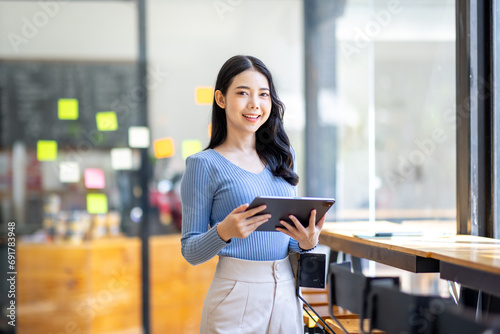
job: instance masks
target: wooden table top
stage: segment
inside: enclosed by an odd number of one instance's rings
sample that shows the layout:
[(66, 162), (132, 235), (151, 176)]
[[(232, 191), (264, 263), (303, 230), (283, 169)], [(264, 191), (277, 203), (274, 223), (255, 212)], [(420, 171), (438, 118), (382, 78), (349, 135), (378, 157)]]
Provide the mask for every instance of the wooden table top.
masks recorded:
[[(429, 258), (496, 274), (500, 274), (500, 240), (466, 235), (454, 235), (455, 221), (410, 221), (399, 224), (383, 221), (378, 221), (373, 223), (367, 222), (326, 223), (319, 241), (331, 247), (336, 238), (374, 247), (381, 248), (425, 258)], [(421, 232), (421, 235), (407, 236), (377, 237), (369, 237), (375, 232), (391, 232), (396, 233)]]

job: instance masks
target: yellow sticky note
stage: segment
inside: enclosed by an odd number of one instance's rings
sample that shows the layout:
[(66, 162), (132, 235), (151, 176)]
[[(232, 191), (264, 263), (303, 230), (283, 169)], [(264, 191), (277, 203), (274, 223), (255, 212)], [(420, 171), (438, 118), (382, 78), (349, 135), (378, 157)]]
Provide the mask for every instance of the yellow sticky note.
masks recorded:
[(154, 149), (155, 157), (158, 159), (165, 158), (173, 156), (175, 152), (173, 139), (169, 137), (165, 137), (167, 138), (158, 139), (154, 141)]
[(59, 99), (58, 102), (58, 118), (62, 120), (74, 120), (78, 119), (79, 115), (78, 110), (78, 100), (76, 99)]
[(53, 161), (57, 159), (57, 154), (58, 152), (57, 147), (57, 143), (56, 141), (48, 140), (39, 140), (37, 143), (37, 159), (40, 161)]
[(97, 128), (99, 131), (114, 131), (118, 129), (118, 125), (117, 116), (115, 112), (111, 111), (108, 111), (104, 112), (99, 112), (96, 114), (96, 118)]
[(201, 141), (197, 140), (184, 140), (182, 143), (182, 153), (183, 159), (185, 159), (189, 156), (196, 153), (201, 151), (202, 149), (202, 145)]
[(213, 88), (211, 87), (196, 87), (195, 92), (195, 100), (196, 104), (201, 105), (208, 105), (212, 104), (213, 100)]
[(100, 214), (107, 213), (108, 209), (107, 196), (103, 194), (91, 193), (92, 194), (87, 194), (87, 211), (91, 214)]

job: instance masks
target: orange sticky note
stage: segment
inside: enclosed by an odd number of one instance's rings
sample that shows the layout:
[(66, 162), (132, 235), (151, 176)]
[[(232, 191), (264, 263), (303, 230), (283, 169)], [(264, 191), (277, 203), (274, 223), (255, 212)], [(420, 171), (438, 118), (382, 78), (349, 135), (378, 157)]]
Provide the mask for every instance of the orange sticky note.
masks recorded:
[(158, 159), (170, 157), (174, 155), (175, 154), (174, 143), (173, 139), (169, 137), (165, 137), (167, 138), (158, 139), (154, 141), (154, 149), (155, 157)]
[(195, 100), (196, 104), (201, 105), (208, 105), (212, 104), (213, 100), (213, 95), (214, 95), (212, 87), (202, 86), (198, 87), (196, 87), (195, 92)]

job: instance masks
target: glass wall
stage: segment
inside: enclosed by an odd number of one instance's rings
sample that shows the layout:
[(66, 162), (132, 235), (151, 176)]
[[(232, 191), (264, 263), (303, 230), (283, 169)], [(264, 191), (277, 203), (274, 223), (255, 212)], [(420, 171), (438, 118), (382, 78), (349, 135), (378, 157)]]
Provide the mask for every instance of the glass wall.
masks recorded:
[(332, 107), (326, 106), (322, 111), (328, 119), (339, 125), (337, 175), (337, 220), (356, 219), (389, 219), (399, 221), (407, 219), (454, 219), (456, 206), (455, 183), (455, 14), (454, 1), (417, 1), (346, 1), (342, 15), (336, 21), (337, 78), (338, 90), (330, 102)]

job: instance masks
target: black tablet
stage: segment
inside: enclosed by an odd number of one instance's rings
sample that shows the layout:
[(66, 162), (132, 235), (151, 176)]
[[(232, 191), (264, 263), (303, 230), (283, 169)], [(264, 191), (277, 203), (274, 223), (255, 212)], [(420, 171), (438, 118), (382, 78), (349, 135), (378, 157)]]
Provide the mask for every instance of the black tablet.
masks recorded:
[(259, 231), (276, 231), (275, 227), (283, 227), (279, 222), (281, 220), (287, 221), (293, 225), (293, 223), (289, 217), (289, 215), (294, 215), (306, 228), (309, 224), (309, 220), (310, 214), (313, 209), (317, 210), (316, 220), (319, 221), (323, 216), (331, 207), (335, 203), (335, 199), (331, 198), (296, 197), (293, 198), (261, 196), (263, 197), (256, 197), (249, 206), (249, 209), (265, 204), (267, 208), (257, 214), (271, 214), (271, 218), (265, 223), (259, 226), (256, 230)]

